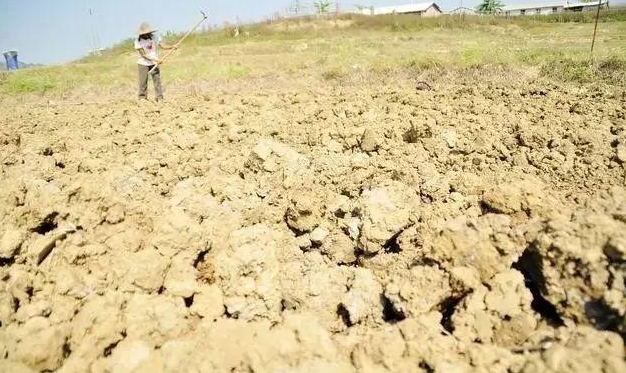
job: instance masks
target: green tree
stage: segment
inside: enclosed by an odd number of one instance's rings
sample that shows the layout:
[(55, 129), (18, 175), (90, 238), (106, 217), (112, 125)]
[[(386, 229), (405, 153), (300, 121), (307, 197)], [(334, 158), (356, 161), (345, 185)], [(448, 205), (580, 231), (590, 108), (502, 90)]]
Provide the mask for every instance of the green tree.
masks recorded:
[(328, 0), (320, 0), (322, 1), (318, 1), (314, 2), (315, 9), (318, 14), (324, 14), (328, 13), (332, 2)]
[(498, 0), (482, 0), (482, 3), (477, 6), (477, 10), (482, 13), (490, 14), (494, 14), (499, 12), (501, 11), (504, 4)]

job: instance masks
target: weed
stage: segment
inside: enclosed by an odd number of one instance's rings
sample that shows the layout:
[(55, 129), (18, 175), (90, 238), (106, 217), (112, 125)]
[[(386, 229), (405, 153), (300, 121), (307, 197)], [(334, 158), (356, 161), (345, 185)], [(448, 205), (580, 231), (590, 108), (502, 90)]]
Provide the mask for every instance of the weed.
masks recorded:
[(331, 68), (322, 72), (322, 77), (326, 80), (338, 80), (346, 76), (346, 73), (342, 71), (338, 68)]

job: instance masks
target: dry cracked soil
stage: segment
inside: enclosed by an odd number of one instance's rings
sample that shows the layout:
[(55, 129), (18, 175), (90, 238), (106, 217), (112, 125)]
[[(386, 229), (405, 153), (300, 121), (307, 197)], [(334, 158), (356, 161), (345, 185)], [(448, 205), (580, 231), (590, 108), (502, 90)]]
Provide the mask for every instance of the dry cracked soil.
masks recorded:
[(577, 87), (540, 81), (498, 82), (471, 79), (432, 84), (434, 89), (417, 90), (410, 84), (329, 85), (319, 88), (279, 88), (238, 85), (156, 104), (121, 99), (91, 104), (43, 101), (0, 104), (0, 371), (5, 372), (580, 372), (625, 372), (626, 178), (626, 94), (624, 88), (602, 85)]

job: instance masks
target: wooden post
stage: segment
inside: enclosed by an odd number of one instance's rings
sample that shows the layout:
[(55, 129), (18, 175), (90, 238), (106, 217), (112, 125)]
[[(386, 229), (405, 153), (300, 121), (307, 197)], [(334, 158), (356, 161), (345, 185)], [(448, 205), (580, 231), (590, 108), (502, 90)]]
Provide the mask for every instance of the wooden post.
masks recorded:
[(599, 19), (600, 9), (602, 2), (602, 0), (599, 0), (598, 3), (597, 11), (596, 16), (594, 30), (591, 47), (591, 54), (593, 58), (593, 53), (595, 42), (597, 30), (598, 23)]

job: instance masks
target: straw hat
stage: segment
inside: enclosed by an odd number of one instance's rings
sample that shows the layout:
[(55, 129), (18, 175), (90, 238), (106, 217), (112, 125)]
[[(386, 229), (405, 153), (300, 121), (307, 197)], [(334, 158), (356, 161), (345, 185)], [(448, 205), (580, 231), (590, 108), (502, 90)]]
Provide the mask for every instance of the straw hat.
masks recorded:
[(137, 30), (137, 35), (142, 35), (151, 33), (157, 31), (157, 29), (155, 29), (147, 22), (143, 22), (139, 27), (138, 32)]

